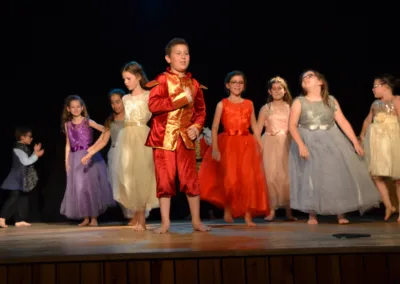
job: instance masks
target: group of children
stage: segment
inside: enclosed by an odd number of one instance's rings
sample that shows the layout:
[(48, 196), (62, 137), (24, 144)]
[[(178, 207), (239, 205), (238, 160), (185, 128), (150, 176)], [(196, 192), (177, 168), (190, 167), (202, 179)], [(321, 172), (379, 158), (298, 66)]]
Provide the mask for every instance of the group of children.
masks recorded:
[[(171, 197), (176, 194), (176, 181), (178, 177), (180, 190), (187, 195), (194, 231), (210, 231), (200, 220), (200, 199), (207, 201), (224, 210), (224, 221), (233, 222), (233, 218), (244, 217), (247, 226), (255, 226), (252, 217), (263, 215), (268, 222), (274, 219), (276, 209), (285, 208), (288, 220), (295, 220), (290, 209), (296, 209), (310, 214), (308, 224), (318, 224), (317, 215), (337, 215), (339, 224), (348, 224), (345, 213), (358, 210), (362, 213), (378, 205), (381, 199), (386, 207), (385, 221), (396, 211), (389, 198), (389, 192), (382, 178), (400, 179), (400, 130), (399, 125), (400, 99), (394, 95), (395, 80), (387, 74), (374, 80), (373, 92), (376, 98), (364, 123), (360, 142), (341, 110), (338, 101), (329, 94), (327, 82), (323, 75), (313, 70), (305, 71), (299, 79), (304, 93), (293, 101), (286, 81), (280, 77), (271, 78), (268, 85), (269, 98), (256, 119), (253, 103), (241, 97), (247, 84), (245, 74), (239, 71), (230, 72), (225, 79), (225, 88), (229, 96), (217, 104), (211, 131), (211, 145), (205, 152), (197, 175), (196, 146), (202, 135), (206, 112), (202, 86), (187, 70), (190, 60), (188, 44), (184, 39), (173, 39), (166, 45), (165, 58), (171, 67), (149, 82), (141, 65), (131, 61), (122, 70), (122, 76), (129, 95), (117, 88), (109, 93), (113, 113), (102, 126), (90, 119), (83, 101), (79, 96), (69, 96), (65, 103), (62, 126), (66, 135), (65, 163), (67, 174), (67, 186), (60, 213), (71, 219), (84, 219), (80, 226), (97, 226), (97, 217), (118, 201), (134, 230), (146, 230), (146, 218), (150, 210), (160, 206), (161, 224), (154, 233), (165, 233), (169, 231)], [(14, 148), (13, 168), (2, 187), (12, 192), (0, 213), (0, 227), (6, 227), (5, 220), (14, 215), (17, 226), (30, 225), (25, 222), (27, 216), (20, 207), (23, 195), (34, 187), (38, 179), (32, 164), (44, 153), (40, 145), (35, 145), (33, 155), (27, 150), (33, 133), (28, 129), (17, 130), (17, 142)], [(112, 140), (108, 156), (108, 170), (99, 152)], [(92, 144), (92, 128), (102, 132), (98, 140)], [(397, 193), (400, 197), (400, 184), (397, 180)], [(218, 135), (221, 122), (224, 130)]]

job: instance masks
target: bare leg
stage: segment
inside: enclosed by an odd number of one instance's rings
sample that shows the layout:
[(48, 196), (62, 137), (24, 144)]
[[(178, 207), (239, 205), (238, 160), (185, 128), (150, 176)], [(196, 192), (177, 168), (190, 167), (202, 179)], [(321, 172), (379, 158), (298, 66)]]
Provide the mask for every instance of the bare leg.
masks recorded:
[(246, 212), (245, 214), (245, 218), (244, 218), (247, 225), (247, 226), (254, 227), (257, 225), (252, 221), (252, 216), (250, 212)]
[(91, 217), (91, 220), (89, 226), (98, 226), (98, 224), (97, 217)]
[(317, 217), (315, 212), (311, 212), (309, 215), (309, 219), (307, 223), (307, 224), (311, 225), (315, 225), (319, 223), (318, 222)]
[(385, 207), (385, 215), (384, 220), (387, 221), (395, 211), (395, 209), (392, 204), (390, 200), (388, 189), (384, 181), (379, 177), (373, 177), (373, 179), (381, 195), (383, 203), (384, 203)]
[(400, 224), (400, 180), (397, 180), (396, 183), (396, 192), (399, 203), (399, 216), (397, 220), (397, 222), (399, 222)]
[(77, 226), (88, 226), (90, 222), (89, 217), (85, 217), (82, 223), (81, 223)]
[(170, 203), (171, 201), (169, 197), (162, 197), (160, 198), (159, 199), (160, 203), (161, 221), (161, 225), (155, 231), (154, 229), (154, 233), (159, 234), (163, 234), (168, 232), (170, 227)]
[(349, 220), (345, 218), (345, 215), (344, 214), (340, 214), (337, 216), (338, 222), (338, 223), (342, 225), (347, 224), (349, 224)]
[(145, 231), (146, 229), (145, 211), (146, 210), (137, 210), (135, 216), (136, 220), (137, 219), (136, 223), (133, 228), (136, 231)]
[(274, 209), (271, 209), (270, 212), (270, 214), (264, 218), (264, 220), (269, 221), (271, 221), (275, 219), (275, 213), (276, 213)]
[(191, 196), (187, 195), (187, 197), (189, 205), (192, 218), (192, 224), (193, 228), (195, 231), (206, 232), (211, 230), (211, 228), (202, 224), (200, 217), (200, 197), (199, 195), (195, 196)]
[(7, 228), (8, 226), (6, 224), (6, 220), (4, 218), (0, 218), (0, 227), (3, 228)]
[(224, 220), (228, 223), (233, 223), (234, 221), (232, 217), (231, 210), (229, 207), (226, 207), (224, 210)]
[(292, 214), (292, 211), (290, 207), (291, 206), (287, 206), (286, 208), (285, 206), (286, 213), (286, 217), (288, 221), (297, 221), (297, 217), (296, 219)]

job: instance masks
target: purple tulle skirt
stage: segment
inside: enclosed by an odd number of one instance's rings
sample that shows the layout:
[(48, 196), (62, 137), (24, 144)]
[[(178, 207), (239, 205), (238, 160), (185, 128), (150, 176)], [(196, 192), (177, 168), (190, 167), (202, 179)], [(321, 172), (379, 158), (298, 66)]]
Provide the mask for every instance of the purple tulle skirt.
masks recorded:
[(70, 152), (68, 161), (69, 165), (69, 169), (67, 173), (67, 186), (61, 206), (60, 213), (71, 219), (81, 219), (85, 217), (96, 217), (105, 212), (107, 208), (116, 204), (114, 200), (112, 190), (108, 178), (108, 173), (106, 164), (102, 157), (99, 153), (95, 154), (87, 165), (81, 164), (81, 160), (87, 153), (86, 149), (75, 152)]

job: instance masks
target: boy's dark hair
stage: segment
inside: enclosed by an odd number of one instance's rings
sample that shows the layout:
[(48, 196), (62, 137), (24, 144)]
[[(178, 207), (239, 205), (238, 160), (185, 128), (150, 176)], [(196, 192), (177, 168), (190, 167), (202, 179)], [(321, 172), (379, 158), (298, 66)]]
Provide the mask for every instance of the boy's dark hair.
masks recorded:
[(32, 131), (29, 127), (23, 126), (18, 126), (17, 128), (16, 126), (15, 133), (15, 137), (17, 141), (20, 141), (22, 136), (25, 136), (28, 132), (32, 133)]
[(179, 44), (186, 45), (189, 49), (189, 46), (186, 40), (182, 38), (175, 38), (171, 40), (170, 40), (166, 46), (165, 49), (165, 55), (171, 56), (172, 48), (177, 45), (181, 45)]

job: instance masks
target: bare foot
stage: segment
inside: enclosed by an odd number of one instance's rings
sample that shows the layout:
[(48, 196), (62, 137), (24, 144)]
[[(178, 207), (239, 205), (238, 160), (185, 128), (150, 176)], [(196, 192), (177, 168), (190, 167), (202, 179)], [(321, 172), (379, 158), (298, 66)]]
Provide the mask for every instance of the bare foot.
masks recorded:
[(385, 213), (384, 221), (388, 221), (389, 220), (391, 216), (396, 210), (393, 206), (392, 208), (386, 208)]
[(349, 224), (350, 223), (348, 219), (344, 218), (340, 218), (339, 220), (338, 218), (338, 223), (341, 225)]
[(400, 213), (399, 216), (397, 220), (398, 223), (400, 223)]
[(168, 232), (169, 232), (170, 224), (171, 223), (162, 223), (158, 228), (153, 231), (156, 234), (164, 234)]
[(82, 223), (81, 223), (77, 226), (88, 226), (90, 222), (89, 223), (89, 218), (85, 218)]
[(130, 225), (131, 226), (136, 224), (137, 222), (137, 220), (136, 215), (131, 219), (129, 220), (128, 225)]
[(0, 227), (2, 228), (6, 228), (9, 226), (7, 226), (4, 218), (0, 218)]
[(233, 219), (230, 211), (229, 210), (225, 210), (224, 213), (224, 220), (228, 223), (233, 223)]
[(209, 227), (201, 223), (197, 223), (199, 224), (192, 224), (194, 232), (195, 231), (202, 232), (206, 232), (211, 231), (211, 227)]
[(89, 226), (98, 226), (98, 222), (97, 219), (92, 218), (91, 222), (90, 222)]
[(264, 218), (264, 220), (269, 221), (273, 221), (275, 218), (275, 210), (271, 210), (269, 215)]
[(31, 224), (24, 221), (20, 222), (16, 222), (15, 225), (17, 227), (24, 227), (31, 226)]
[(138, 223), (134, 225), (132, 229), (135, 231), (144, 231), (146, 230), (146, 226)]
[(245, 218), (244, 218), (247, 225), (247, 226), (254, 227), (257, 225), (252, 221), (252, 217), (250, 213), (246, 213), (245, 216)]
[(317, 225), (318, 224), (318, 220), (314, 217), (310, 217), (307, 223), (307, 224), (312, 225)]

